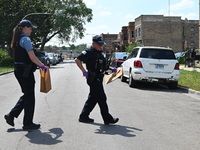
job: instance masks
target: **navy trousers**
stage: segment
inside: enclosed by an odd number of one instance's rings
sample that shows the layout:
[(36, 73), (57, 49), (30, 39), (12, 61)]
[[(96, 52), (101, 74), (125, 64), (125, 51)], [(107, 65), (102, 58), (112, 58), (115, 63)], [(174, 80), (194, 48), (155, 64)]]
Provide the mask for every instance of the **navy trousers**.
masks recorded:
[(80, 116), (80, 118), (87, 118), (92, 110), (93, 110), (96, 104), (98, 104), (99, 105), (101, 114), (104, 121), (104, 122), (107, 121), (111, 120), (113, 118), (109, 113), (109, 111), (108, 106), (106, 100), (107, 102), (106, 94), (105, 94), (102, 82), (103, 82), (103, 75), (100, 75), (96, 77), (92, 83), (88, 83), (88, 84), (90, 88), (90, 93), (89, 93), (87, 101), (86, 101)]
[(23, 93), (23, 94), (19, 99), (15, 106), (14, 107), (10, 112), (10, 115), (16, 118), (19, 116), (22, 111), (23, 109), (24, 111), (24, 115), (23, 122), (24, 126), (25, 126), (29, 125), (33, 123), (33, 119), (35, 106), (35, 80), (33, 72), (30, 72), (28, 76), (29, 77), (23, 77), (24, 69), (26, 69), (22, 66), (16, 66), (14, 70), (15, 77), (16, 77), (20, 85), (21, 89)]

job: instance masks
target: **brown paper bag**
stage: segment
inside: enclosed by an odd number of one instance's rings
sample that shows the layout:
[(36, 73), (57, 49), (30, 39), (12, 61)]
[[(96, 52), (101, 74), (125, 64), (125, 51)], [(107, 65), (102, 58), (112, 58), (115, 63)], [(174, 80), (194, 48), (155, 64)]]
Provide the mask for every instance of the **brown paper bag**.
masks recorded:
[(117, 70), (117, 72), (114, 72), (108, 75), (105, 75), (104, 81), (105, 79), (105, 84), (107, 84), (115, 80), (121, 76), (122, 74), (122, 67), (118, 67)]
[(41, 69), (40, 70), (41, 79), (40, 86), (40, 92), (48, 93), (51, 89), (51, 80), (50, 76), (49, 67), (46, 71), (46, 72)]

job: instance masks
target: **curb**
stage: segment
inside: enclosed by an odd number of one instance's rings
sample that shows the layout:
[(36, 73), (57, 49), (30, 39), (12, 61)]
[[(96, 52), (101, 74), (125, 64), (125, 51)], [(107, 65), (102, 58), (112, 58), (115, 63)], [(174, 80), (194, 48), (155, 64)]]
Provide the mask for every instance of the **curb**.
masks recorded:
[(0, 73), (0, 76), (14, 72), (15, 71), (10, 71), (8, 72)]
[(179, 86), (177, 87), (183, 90), (187, 93), (196, 95), (200, 97), (200, 92), (189, 88), (181, 87), (183, 86)]

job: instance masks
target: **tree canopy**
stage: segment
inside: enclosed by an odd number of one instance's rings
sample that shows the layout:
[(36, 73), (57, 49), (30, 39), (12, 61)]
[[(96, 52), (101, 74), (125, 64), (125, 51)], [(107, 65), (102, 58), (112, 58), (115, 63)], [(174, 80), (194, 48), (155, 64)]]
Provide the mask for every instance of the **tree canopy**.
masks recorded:
[[(22, 0), (9, 0), (11, 1), (4, 0), (0, 0), (0, 27), (1, 25), (0, 32), (0, 44), (3, 48), (6, 45), (10, 46), (11, 41), (12, 37), (13, 28), (27, 15), (26, 19), (30, 20), (33, 24), (38, 26), (35, 33), (34, 31), (31, 36), (32, 41), (37, 49), (39, 46), (42, 51), (46, 43), (55, 36), (58, 36), (61, 42), (67, 42), (71, 41), (74, 42), (78, 38), (83, 38), (85, 29), (84, 25), (92, 20), (92, 10), (86, 7), (85, 3), (81, 0)], [(42, 14), (38, 15), (35, 13), (50, 13), (48, 14)]]

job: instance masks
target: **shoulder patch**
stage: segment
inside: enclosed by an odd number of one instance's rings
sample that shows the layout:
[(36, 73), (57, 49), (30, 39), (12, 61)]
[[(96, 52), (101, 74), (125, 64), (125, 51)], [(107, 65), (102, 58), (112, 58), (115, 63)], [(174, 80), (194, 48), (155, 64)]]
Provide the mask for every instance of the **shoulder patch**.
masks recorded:
[(84, 51), (82, 51), (82, 54), (85, 55), (87, 53), (84, 49)]

